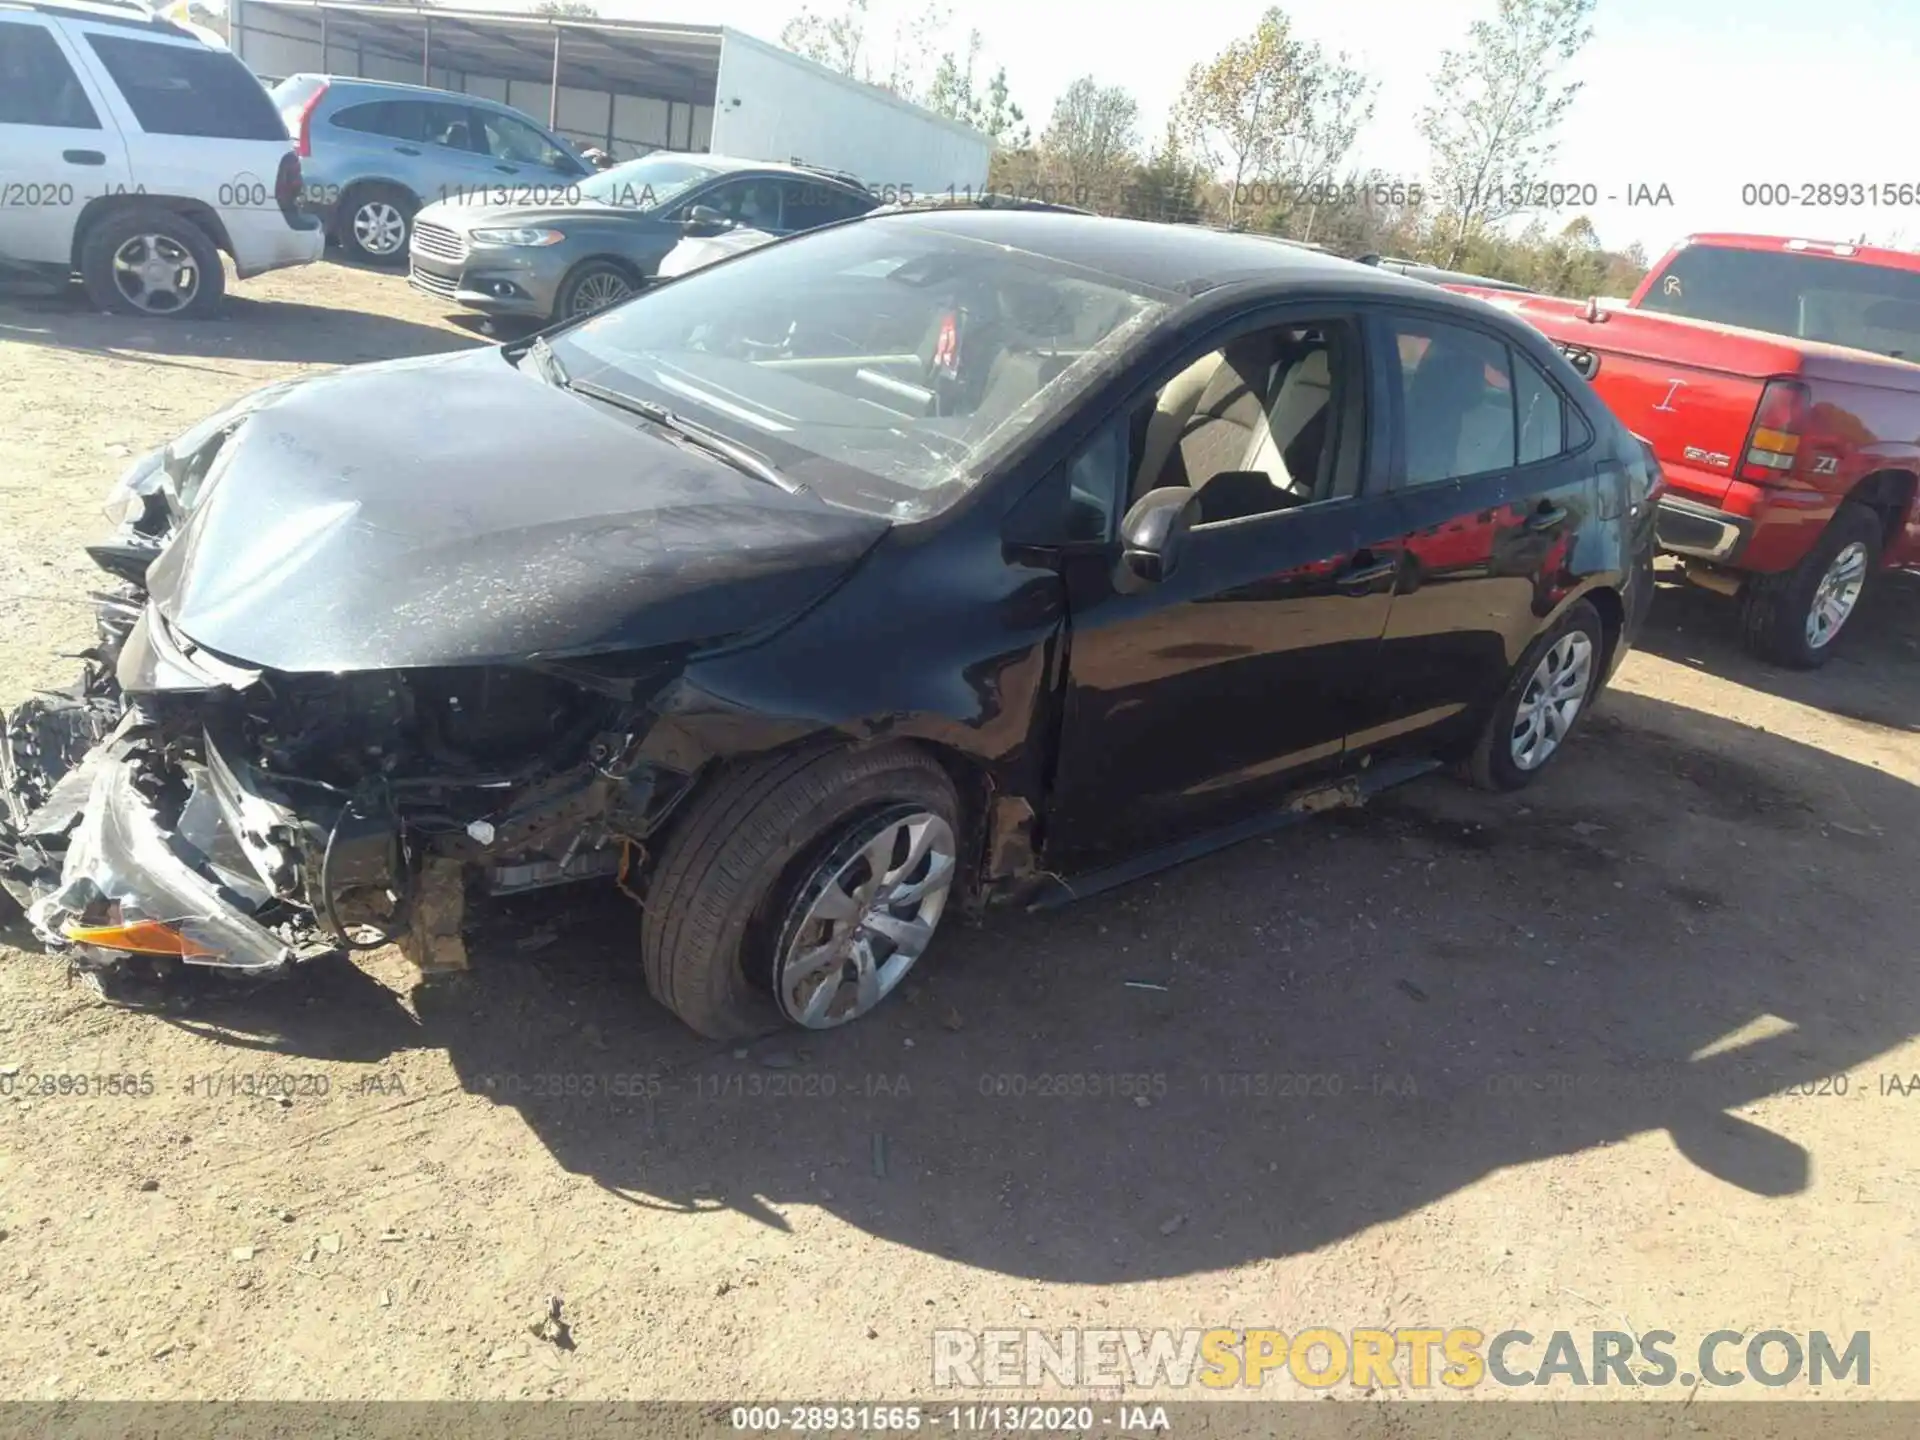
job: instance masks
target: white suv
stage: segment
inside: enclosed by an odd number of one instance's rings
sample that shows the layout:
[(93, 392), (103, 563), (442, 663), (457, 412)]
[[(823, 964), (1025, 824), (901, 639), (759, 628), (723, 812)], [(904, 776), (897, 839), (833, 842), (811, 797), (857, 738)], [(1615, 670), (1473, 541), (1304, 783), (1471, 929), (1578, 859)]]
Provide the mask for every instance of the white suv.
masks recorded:
[(260, 82), (235, 56), (134, 4), (0, 0), (0, 268), (36, 272), (62, 281), (78, 270), (92, 302), (105, 309), (154, 315), (197, 316), (216, 308), (225, 289), (220, 251), (230, 255), (240, 278), (320, 259), (326, 239), (318, 218), (300, 212), (301, 169), (285, 125)]

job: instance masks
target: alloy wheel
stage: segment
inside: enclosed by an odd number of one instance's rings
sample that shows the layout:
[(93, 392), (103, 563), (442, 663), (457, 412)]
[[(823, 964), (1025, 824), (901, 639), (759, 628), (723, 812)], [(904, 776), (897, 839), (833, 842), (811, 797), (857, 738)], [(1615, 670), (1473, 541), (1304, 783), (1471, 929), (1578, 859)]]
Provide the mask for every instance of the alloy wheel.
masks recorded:
[(894, 809), (864, 824), (830, 852), (801, 889), (784, 930), (773, 976), (775, 997), (784, 1015), (799, 1025), (820, 1030), (841, 1025), (869, 1012), (897, 987), (928, 946), (947, 901), (956, 870), (957, 847), (949, 822), (925, 809)]
[(1529, 678), (1516, 712), (1510, 743), (1513, 762), (1522, 772), (1538, 769), (1557, 750), (1568, 733), (1590, 690), (1593, 673), (1594, 647), (1590, 637), (1582, 630), (1570, 630), (1550, 647)]
[(570, 316), (585, 315), (602, 309), (626, 299), (633, 293), (632, 288), (623, 278), (609, 271), (599, 271), (584, 278), (573, 292), (569, 309)]
[(406, 238), (406, 222), (398, 207), (390, 201), (382, 199), (364, 201), (355, 209), (352, 225), (355, 241), (366, 253), (382, 257), (391, 256), (399, 251)]
[(1838, 634), (1855, 608), (1864, 587), (1868, 565), (1867, 546), (1857, 541), (1845, 546), (1835, 555), (1814, 594), (1806, 620), (1806, 637), (1809, 647), (1816, 650), (1824, 648)]
[(128, 237), (113, 254), (112, 273), (116, 289), (133, 307), (151, 314), (172, 314), (190, 307), (201, 286), (200, 265), (188, 249), (170, 236), (148, 233)]

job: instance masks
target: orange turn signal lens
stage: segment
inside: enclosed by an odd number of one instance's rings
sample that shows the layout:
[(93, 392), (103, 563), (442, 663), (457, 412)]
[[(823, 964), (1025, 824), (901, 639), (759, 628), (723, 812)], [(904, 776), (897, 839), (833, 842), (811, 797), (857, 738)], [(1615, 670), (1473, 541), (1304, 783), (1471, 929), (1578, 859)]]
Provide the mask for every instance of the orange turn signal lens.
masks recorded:
[(184, 958), (212, 956), (215, 952), (197, 943), (164, 923), (150, 920), (137, 921), (98, 926), (77, 926), (67, 928), (63, 933), (70, 940), (103, 948), (134, 953), (176, 956)]
[(1755, 448), (1792, 456), (1797, 450), (1800, 436), (1764, 427), (1755, 430), (1750, 444)]

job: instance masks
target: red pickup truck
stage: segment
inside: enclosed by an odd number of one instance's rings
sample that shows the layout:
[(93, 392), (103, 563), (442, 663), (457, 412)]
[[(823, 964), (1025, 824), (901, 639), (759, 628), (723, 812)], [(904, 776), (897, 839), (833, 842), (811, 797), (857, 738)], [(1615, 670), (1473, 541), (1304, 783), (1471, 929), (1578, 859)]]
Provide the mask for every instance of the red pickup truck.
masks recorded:
[(1920, 255), (1871, 247), (1770, 236), (1703, 233), (1683, 241), (1655, 267), (1626, 304), (1503, 294), (1460, 285), (1524, 316), (1558, 345), (1620, 420), (1653, 444), (1669, 488), (1659, 503), (1658, 534), (1663, 549), (1683, 557), (1689, 578), (1741, 600), (1744, 638), (1751, 650), (1774, 662), (1806, 669), (1824, 663), (1871, 575), (1879, 568), (1920, 564), (1920, 508), (1916, 508), (1916, 477), (1920, 475)]

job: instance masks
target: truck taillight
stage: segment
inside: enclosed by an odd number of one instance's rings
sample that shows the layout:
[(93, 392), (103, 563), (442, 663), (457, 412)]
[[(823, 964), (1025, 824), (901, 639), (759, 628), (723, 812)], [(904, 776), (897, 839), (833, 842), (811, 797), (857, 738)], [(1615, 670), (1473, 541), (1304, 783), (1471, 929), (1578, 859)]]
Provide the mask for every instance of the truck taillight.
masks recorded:
[(1774, 482), (1793, 468), (1811, 407), (1810, 396), (1807, 386), (1795, 381), (1775, 379), (1766, 383), (1747, 443), (1739, 478), (1764, 483)]
[(303, 181), (303, 174), (298, 156), (291, 151), (283, 155), (276, 174), (275, 197), (278, 207), (284, 212), (291, 214), (298, 207)]

